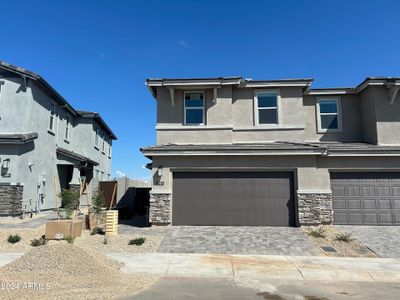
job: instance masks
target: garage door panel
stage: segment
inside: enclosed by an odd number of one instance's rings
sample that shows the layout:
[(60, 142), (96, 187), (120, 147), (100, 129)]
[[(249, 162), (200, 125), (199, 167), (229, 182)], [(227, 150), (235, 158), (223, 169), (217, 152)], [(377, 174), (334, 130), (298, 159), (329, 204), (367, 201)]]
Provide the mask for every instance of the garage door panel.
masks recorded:
[(336, 211), (334, 213), (334, 222), (337, 224), (347, 224), (347, 214), (346, 212)]
[(378, 221), (378, 217), (376, 211), (372, 212), (365, 212), (364, 215), (364, 223), (365, 225), (376, 224)]
[(347, 204), (347, 208), (350, 209), (358, 209), (358, 210), (362, 208), (361, 201), (360, 199), (348, 199)]
[(344, 209), (348, 208), (346, 206), (346, 199), (335, 199), (337, 200), (333, 202), (333, 209)]
[(362, 214), (361, 212), (357, 212), (353, 211), (349, 213), (348, 214), (348, 223), (351, 224), (362, 224), (363, 222)]
[[(388, 225), (399, 225), (398, 217), (399, 213), (397, 212), (400, 207), (400, 173), (359, 172), (361, 173), (331, 173), (331, 180), (333, 196), (334, 223), (339, 224)], [(343, 217), (346, 212), (346, 219)], [(359, 189), (359, 194), (356, 193)]]
[(292, 174), (287, 172), (279, 172), (273, 173), (259, 172), (176, 172), (173, 175), (173, 197), (172, 201), (173, 211), (172, 224), (177, 225), (245, 225), (252, 226), (269, 225), (282, 226), (295, 225), (293, 190), (292, 186), (293, 182)]
[(377, 204), (375, 203), (378, 202), (374, 199), (363, 199), (363, 205), (364, 209), (375, 209), (377, 208)]

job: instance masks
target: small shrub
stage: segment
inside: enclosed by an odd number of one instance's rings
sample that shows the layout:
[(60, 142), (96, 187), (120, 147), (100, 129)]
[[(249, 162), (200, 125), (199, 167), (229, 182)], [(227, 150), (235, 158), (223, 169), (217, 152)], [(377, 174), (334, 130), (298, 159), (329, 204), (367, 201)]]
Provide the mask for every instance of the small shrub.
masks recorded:
[(323, 227), (317, 227), (315, 228), (310, 228), (308, 231), (308, 235), (309, 235), (316, 238), (326, 238), (326, 229)]
[(145, 238), (134, 238), (136, 239), (131, 239), (128, 244), (131, 245), (135, 245), (139, 246), (143, 244), (145, 242)]
[(106, 234), (105, 233), (103, 229), (104, 228), (98, 227), (94, 227), (91, 232), (90, 234), (93, 235), (98, 235), (96, 234), (102, 235)]
[(105, 204), (105, 198), (104, 194), (100, 191), (97, 191), (93, 197), (92, 198), (92, 207), (95, 214), (100, 214), (101, 211)]
[(42, 235), (39, 239), (35, 239), (31, 240), (31, 246), (33, 246), (33, 247), (45, 245), (46, 243), (45, 235)]
[(66, 211), (68, 219), (69, 218), (71, 218), (73, 211), (77, 208), (79, 200), (79, 194), (78, 192), (74, 192), (66, 189), (63, 189), (59, 196), (62, 200), (62, 204)]
[(17, 234), (15, 235), (10, 235), (7, 240), (8, 242), (9, 243), (14, 244), (20, 241), (21, 239), (21, 237)]
[(338, 233), (340, 234), (336, 234), (335, 239), (337, 241), (339, 241), (347, 243), (352, 242), (354, 239), (350, 236), (353, 234), (349, 233)]
[(105, 236), (103, 240), (103, 244), (106, 244), (104, 245), (108, 244), (108, 238)]
[(69, 244), (73, 244), (75, 239), (75, 238), (70, 235), (65, 238), (65, 239)]

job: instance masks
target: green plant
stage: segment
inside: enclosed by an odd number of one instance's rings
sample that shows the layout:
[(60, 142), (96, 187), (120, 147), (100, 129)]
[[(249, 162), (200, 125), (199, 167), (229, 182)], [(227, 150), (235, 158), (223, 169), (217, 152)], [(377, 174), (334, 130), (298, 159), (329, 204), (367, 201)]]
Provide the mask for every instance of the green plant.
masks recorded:
[(33, 247), (45, 245), (46, 243), (45, 235), (43, 235), (38, 239), (34, 238), (36, 239), (31, 240), (31, 246), (33, 246)]
[(145, 242), (145, 238), (134, 238), (136, 239), (131, 239), (128, 244), (131, 245), (135, 245), (139, 246), (143, 244)]
[(339, 241), (347, 243), (351, 242), (355, 239), (351, 237), (353, 235), (350, 233), (345, 233), (347, 232), (343, 233), (336, 234), (335, 239), (337, 241)]
[(65, 239), (69, 244), (73, 244), (75, 239), (75, 238), (70, 235), (65, 238)]
[(91, 232), (90, 234), (93, 235), (99, 234), (100, 235), (104, 235), (105, 233), (103, 229), (104, 228), (98, 227), (94, 227)]
[(97, 191), (92, 198), (92, 207), (95, 214), (100, 214), (101, 211), (105, 204), (105, 198), (104, 194), (100, 191)]
[(67, 213), (67, 217), (70, 218), (71, 218), (73, 211), (73, 210), (77, 209), (79, 198), (79, 193), (77, 192), (71, 191), (67, 189), (63, 189), (59, 196), (62, 200), (62, 204), (65, 209)]
[(21, 239), (21, 237), (17, 234), (15, 235), (9, 235), (9, 236), (7, 240), (9, 243), (14, 244), (20, 241)]
[(308, 229), (308, 235), (309, 235), (316, 238), (326, 238), (326, 229), (323, 227), (315, 227), (317, 228), (312, 228)]

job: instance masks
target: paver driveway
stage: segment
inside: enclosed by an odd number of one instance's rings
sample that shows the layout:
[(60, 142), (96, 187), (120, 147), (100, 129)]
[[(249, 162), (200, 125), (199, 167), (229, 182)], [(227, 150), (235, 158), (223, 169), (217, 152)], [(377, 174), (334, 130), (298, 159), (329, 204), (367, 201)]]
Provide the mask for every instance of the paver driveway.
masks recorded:
[(358, 240), (363, 243), (373, 251), (382, 257), (400, 258), (400, 226), (365, 226), (343, 225), (336, 225), (340, 230), (346, 232), (350, 232)]
[(237, 226), (233, 227), (227, 226), (172, 226), (162, 241), (158, 251), (162, 253), (202, 253), (225, 254), (241, 254), (264, 255), (322, 255), (321, 251), (311, 243), (300, 228), (286, 227), (247, 227)]

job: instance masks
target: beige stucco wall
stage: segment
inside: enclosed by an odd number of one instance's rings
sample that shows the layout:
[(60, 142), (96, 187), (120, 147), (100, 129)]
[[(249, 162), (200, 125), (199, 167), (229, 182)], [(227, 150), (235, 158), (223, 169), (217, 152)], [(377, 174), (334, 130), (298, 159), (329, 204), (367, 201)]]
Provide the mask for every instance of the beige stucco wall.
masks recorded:
[[(357, 95), (336, 95), (332, 97), (339, 97), (340, 99), (342, 111), (342, 118), (343, 130), (340, 132), (332, 132), (318, 133), (317, 126), (316, 102), (317, 96), (313, 95), (304, 96), (304, 106), (306, 123), (305, 134), (305, 141), (320, 141), (327, 142), (332, 141), (355, 142), (363, 141), (363, 123), (361, 105), (361, 98)], [(325, 96), (328, 98), (331, 96)]]

